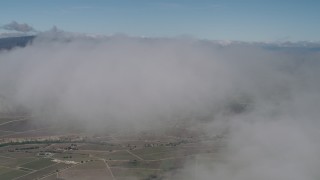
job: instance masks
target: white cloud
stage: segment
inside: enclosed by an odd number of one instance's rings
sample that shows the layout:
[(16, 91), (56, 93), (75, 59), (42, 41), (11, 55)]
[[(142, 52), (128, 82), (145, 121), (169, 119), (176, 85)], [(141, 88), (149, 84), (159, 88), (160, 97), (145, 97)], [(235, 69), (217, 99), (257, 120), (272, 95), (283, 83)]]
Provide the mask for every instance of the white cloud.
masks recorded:
[[(34, 114), (42, 117), (41, 120), (65, 122), (71, 120), (96, 128), (102, 128), (113, 125), (119, 128), (154, 129), (165, 126), (167, 121), (192, 119), (193, 126), (204, 123), (206, 133), (214, 134), (218, 131), (228, 130), (226, 138), (227, 147), (217, 155), (224, 160), (220, 162), (200, 163), (196, 168), (196, 179), (243, 180), (269, 179), (282, 180), (313, 180), (320, 176), (318, 169), (320, 162), (318, 154), (320, 149), (318, 128), (319, 129), (320, 86), (318, 82), (319, 72), (319, 53), (315, 51), (307, 51), (300, 53), (289, 51), (276, 51), (242, 43), (223, 46), (216, 43), (191, 39), (157, 39), (117, 36), (100, 39), (89, 37), (71, 36), (67, 34), (61, 39), (51, 33), (43, 33), (29, 46), (0, 54), (0, 91), (2, 96), (28, 108)], [(241, 107), (243, 103), (250, 108)], [(195, 167), (186, 165), (186, 169)], [(206, 119), (200, 123), (199, 119)]]

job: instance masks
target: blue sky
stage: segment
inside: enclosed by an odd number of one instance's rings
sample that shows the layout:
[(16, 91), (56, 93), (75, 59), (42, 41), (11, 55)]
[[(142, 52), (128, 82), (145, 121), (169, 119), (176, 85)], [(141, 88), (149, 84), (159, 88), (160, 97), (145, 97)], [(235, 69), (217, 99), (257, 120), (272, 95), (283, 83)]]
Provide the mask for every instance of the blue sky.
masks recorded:
[(134, 36), (163, 36), (168, 37), (184, 35), (188, 35), (205, 39), (233, 40), (254, 41), (272, 41), (279, 40), (284, 41), (288, 40), (292, 41), (309, 40), (320, 41), (320, 1), (314, 0), (199, 0), (0, 0), (0, 25), (6, 24), (14, 20), (20, 23), (27, 23), (31, 25), (36, 29), (41, 31), (50, 29), (54, 25), (61, 29), (68, 31), (101, 34), (125, 33)]

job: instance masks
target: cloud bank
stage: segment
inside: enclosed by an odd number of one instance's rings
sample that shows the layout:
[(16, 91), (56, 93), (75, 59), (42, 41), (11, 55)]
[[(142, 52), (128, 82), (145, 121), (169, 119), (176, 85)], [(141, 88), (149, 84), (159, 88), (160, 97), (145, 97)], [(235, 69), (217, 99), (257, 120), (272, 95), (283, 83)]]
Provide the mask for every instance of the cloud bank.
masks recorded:
[(1, 27), (3, 29), (11, 31), (15, 31), (24, 33), (33, 32), (36, 30), (31, 26), (25, 23), (20, 23), (22, 24), (15, 22), (17, 21), (13, 21), (10, 23), (6, 24)]
[(218, 43), (193, 39), (139, 38), (120, 36), (112, 36), (99, 39), (85, 36), (73, 36), (56, 31), (40, 34), (30, 46), (0, 53), (0, 93), (6, 100), (24, 107), (40, 120), (55, 122), (76, 122), (92, 128), (102, 128), (111, 127), (123, 128), (130, 127), (138, 130), (163, 128), (168, 121), (188, 121), (194, 126), (205, 124), (204, 132), (214, 134), (222, 131), (227, 133), (225, 139), (227, 146), (218, 155), (223, 161), (201, 162), (186, 165), (186, 170), (191, 168), (195, 175), (183, 174), (179, 177), (199, 179), (242, 180), (270, 179), (283, 180), (311, 180), (319, 178), (320, 157), (319, 130), (320, 85), (318, 81), (320, 70), (319, 51), (312, 50), (291, 51), (287, 49), (269, 48), (248, 44), (222, 45)]

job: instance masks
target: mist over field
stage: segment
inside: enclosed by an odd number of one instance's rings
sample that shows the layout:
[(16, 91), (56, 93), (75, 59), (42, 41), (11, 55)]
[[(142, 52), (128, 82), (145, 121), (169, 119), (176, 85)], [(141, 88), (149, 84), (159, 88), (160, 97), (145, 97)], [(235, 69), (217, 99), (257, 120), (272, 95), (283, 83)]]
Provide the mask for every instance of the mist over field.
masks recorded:
[(86, 127), (91, 131), (100, 130), (110, 127), (121, 129), (132, 129), (136, 131), (161, 129), (166, 127), (170, 121), (185, 121), (209, 135), (224, 133), (225, 148), (219, 155), (220, 161), (206, 162), (200, 161), (196, 164), (186, 164), (184, 168), (193, 174), (184, 173), (177, 176), (189, 179), (250, 180), (312, 180), (320, 178), (320, 156), (319, 129), (320, 85), (319, 81), (320, 73), (320, 51), (298, 45), (294, 48), (281, 47), (275, 44), (236, 43), (226, 44), (215, 41), (208, 41), (189, 38), (144, 38), (121, 35), (105, 37), (93, 37), (56, 31), (39, 34), (29, 46), (0, 52), (0, 111), (5, 112), (17, 106), (22, 107), (38, 121), (65, 123), (71, 122)]

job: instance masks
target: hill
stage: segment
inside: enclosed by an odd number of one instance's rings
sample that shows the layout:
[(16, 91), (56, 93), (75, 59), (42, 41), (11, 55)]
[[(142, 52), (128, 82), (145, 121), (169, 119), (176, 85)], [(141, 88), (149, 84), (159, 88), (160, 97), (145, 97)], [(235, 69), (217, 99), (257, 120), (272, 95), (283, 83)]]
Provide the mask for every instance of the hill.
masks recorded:
[(0, 50), (9, 50), (15, 47), (24, 47), (33, 41), (33, 39), (37, 36), (22, 36), (18, 37), (12, 37), (0, 38)]

